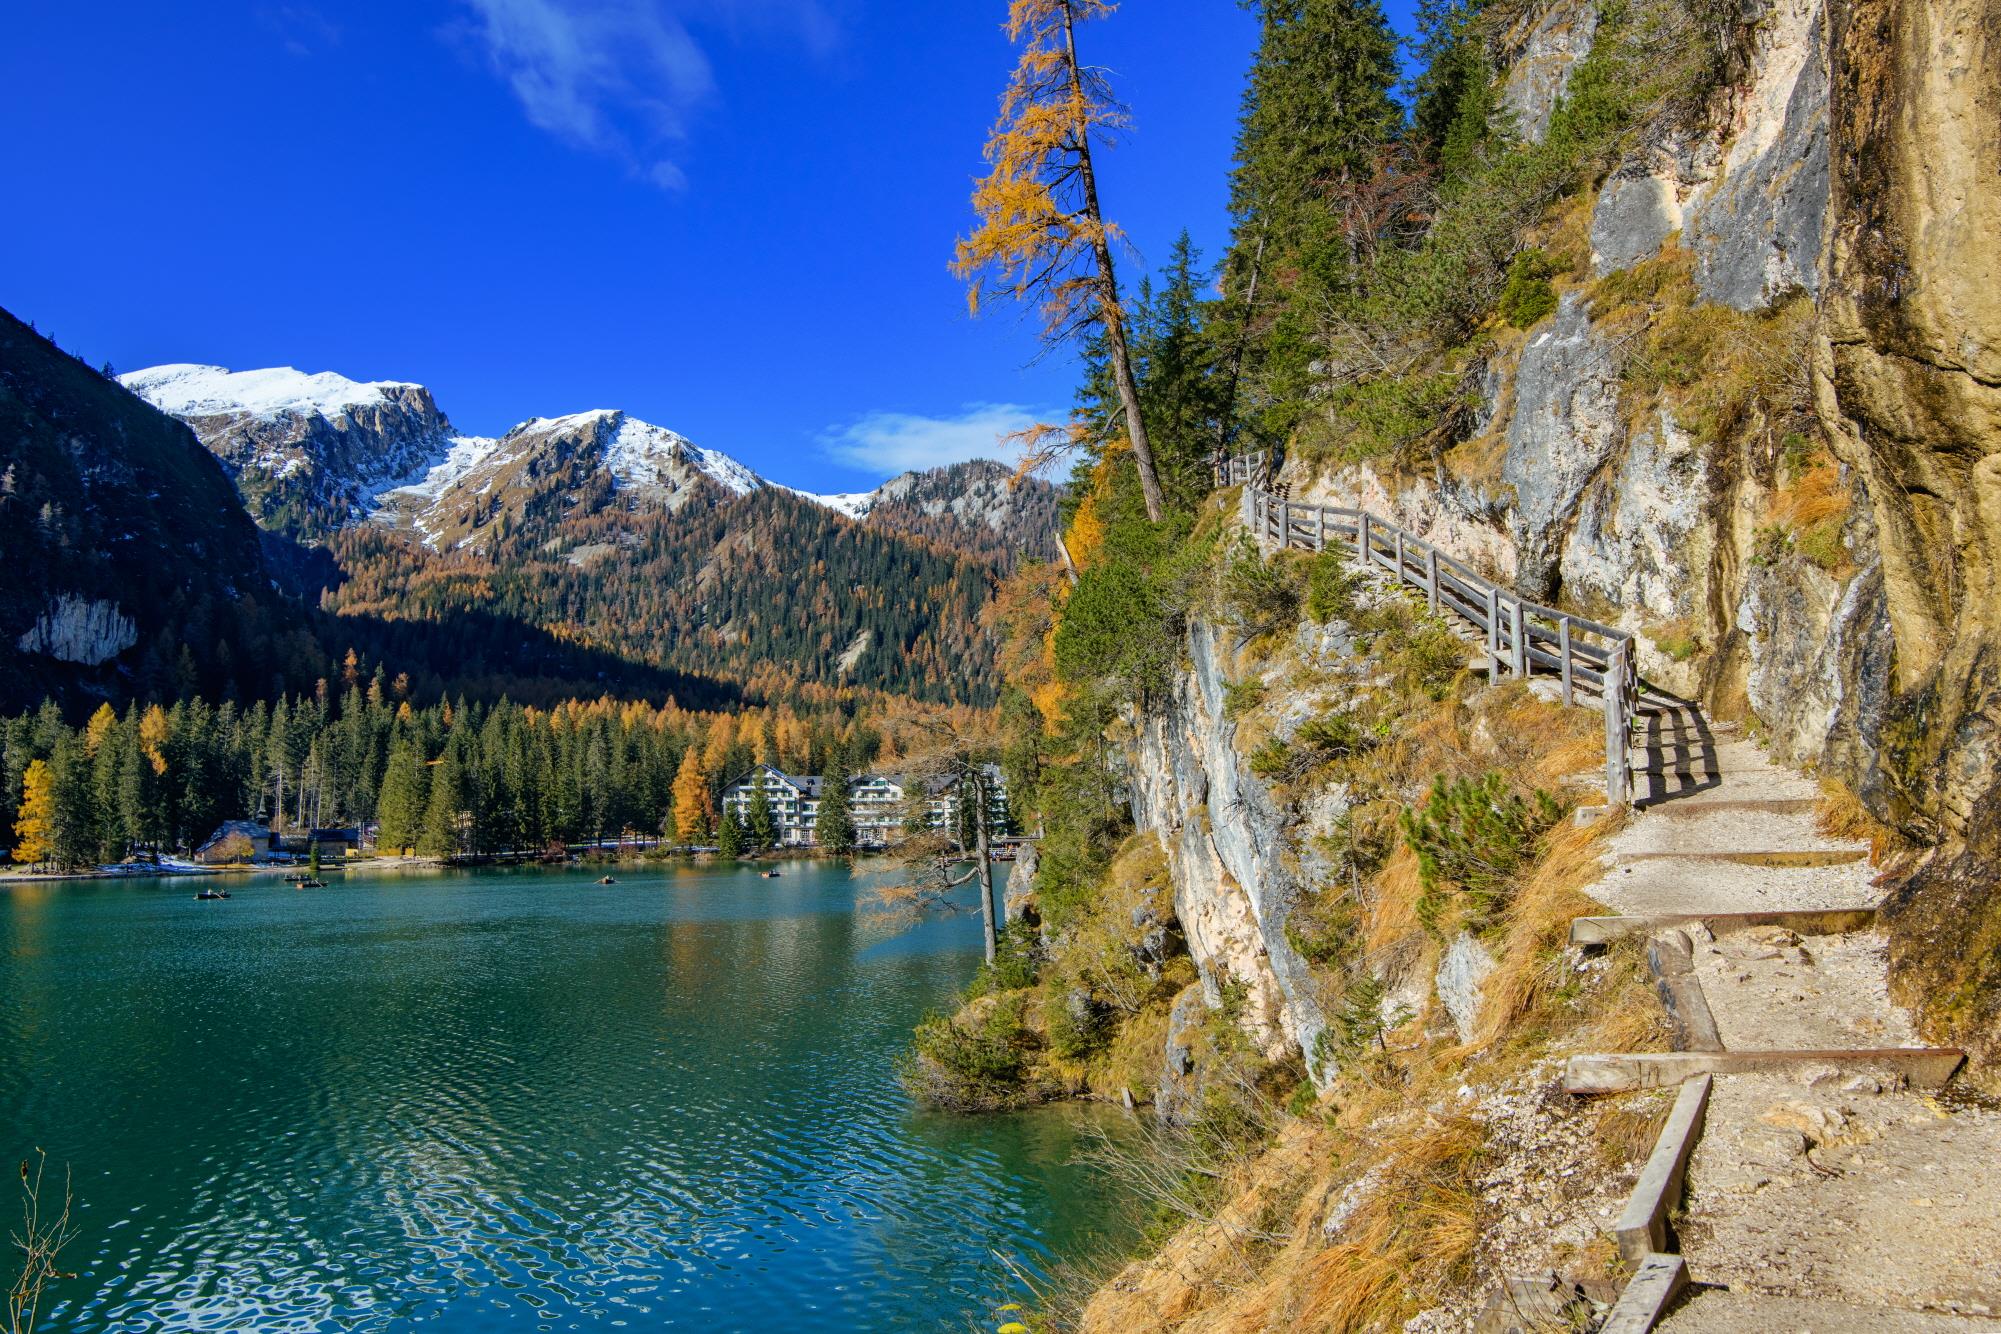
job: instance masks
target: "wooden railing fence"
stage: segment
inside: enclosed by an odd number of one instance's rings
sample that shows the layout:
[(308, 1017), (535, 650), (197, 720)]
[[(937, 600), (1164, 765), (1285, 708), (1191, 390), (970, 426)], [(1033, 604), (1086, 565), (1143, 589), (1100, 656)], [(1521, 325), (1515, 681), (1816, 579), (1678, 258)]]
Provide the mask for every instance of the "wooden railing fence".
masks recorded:
[(1472, 625), (1483, 638), (1483, 656), (1490, 679), (1498, 680), (1504, 672), (1521, 679), (1539, 671), (1560, 676), (1564, 704), (1574, 704), (1580, 691), (1596, 696), (1605, 717), (1605, 783), (1608, 804), (1630, 806), (1634, 784), (1628, 745), (1640, 695), (1631, 633), (1526, 600), (1480, 575), (1467, 564), (1365, 509), (1301, 504), (1277, 495), (1270, 489), (1269, 464), (1264, 455), (1230, 456), (1220, 470), (1224, 484), (1242, 484), (1242, 522), (1259, 541), (1279, 547), (1319, 551), (1338, 545), (1365, 569), (1383, 572), (1422, 592), (1432, 613), (1448, 613)]

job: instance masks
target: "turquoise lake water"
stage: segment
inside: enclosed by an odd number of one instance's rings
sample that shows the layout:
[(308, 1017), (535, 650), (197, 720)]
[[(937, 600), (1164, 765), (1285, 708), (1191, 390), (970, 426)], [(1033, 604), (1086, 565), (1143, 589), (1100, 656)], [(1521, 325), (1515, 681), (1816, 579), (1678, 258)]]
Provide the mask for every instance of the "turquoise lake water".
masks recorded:
[(195, 881), (45, 884), (0, 890), (0, 1159), (46, 1148), (54, 1177), (71, 1166), (81, 1232), (46, 1328), (71, 1332), (146, 1330), (388, 1331), (992, 1329), (991, 1309), (1013, 1295), (999, 1256), (1036, 1270), (1118, 1233), (1114, 1203), (1080, 1155), (1091, 1124), (1117, 1129), (1117, 1113), (1078, 1108), (970, 1119), (914, 1111), (893, 1073), (913, 1022), (964, 984), (977, 962), (979, 923), (970, 911), (898, 932), (869, 909), (865, 886), (836, 864), (793, 862), (773, 881), (742, 869), (618, 867), (613, 887), (586, 870), (351, 875), (315, 892), (264, 879), (232, 881), (230, 902), (194, 903)]

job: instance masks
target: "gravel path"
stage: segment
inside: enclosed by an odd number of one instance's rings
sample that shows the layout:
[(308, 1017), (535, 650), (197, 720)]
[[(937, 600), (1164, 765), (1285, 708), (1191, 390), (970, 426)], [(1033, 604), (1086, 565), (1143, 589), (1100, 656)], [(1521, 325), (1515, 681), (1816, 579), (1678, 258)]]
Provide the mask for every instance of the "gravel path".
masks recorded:
[[(1830, 1065), (1794, 1077), (1731, 1074), (1715, 1079), (1704, 1130), (1691, 1161), (1677, 1235), (1695, 1288), (1660, 1328), (1678, 1334), (1738, 1331), (1917, 1334), (2001, 1331), (2001, 1108), (1923, 1095)], [(1621, 913), (1721, 913), (1875, 906), (1883, 895), (1865, 858), (1841, 859), (1864, 848), (1821, 835), (1807, 803), (1818, 794), (1811, 779), (1775, 766), (1750, 742), (1726, 738), (1698, 755), (1670, 755), (1682, 797), (1641, 811), (1609, 842), (1606, 873), (1588, 893)], [(1714, 938), (1693, 926), (1695, 974), (1726, 1050), (1837, 1050), (1923, 1046), (1911, 1018), (1888, 997), (1884, 938), (1872, 931), (1805, 937), (1774, 926)]]

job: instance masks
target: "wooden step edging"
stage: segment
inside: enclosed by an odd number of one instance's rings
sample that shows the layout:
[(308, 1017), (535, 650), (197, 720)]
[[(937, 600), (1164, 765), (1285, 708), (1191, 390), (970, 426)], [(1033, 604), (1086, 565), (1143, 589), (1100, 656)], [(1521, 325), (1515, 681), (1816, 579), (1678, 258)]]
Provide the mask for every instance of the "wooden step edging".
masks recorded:
[(1686, 1167), (1703, 1127), (1713, 1081), (1710, 1075), (1699, 1075), (1684, 1082), (1613, 1232), (1624, 1260), (1638, 1266), (1648, 1254), (1666, 1251), (1668, 1243), (1667, 1219), (1681, 1198)]
[(1669, 1017), (1677, 1051), (1716, 1052), (1724, 1051), (1724, 1045), (1694, 967), (1693, 944), (1686, 932), (1678, 929), (1668, 929), (1657, 934), (1649, 941), (1647, 953), (1648, 965), (1656, 980), (1656, 990)]
[(1598, 1334), (1648, 1334), (1688, 1283), (1686, 1264), (1681, 1255), (1655, 1252), (1645, 1255), (1616, 1303), (1598, 1328)]
[(1569, 1057), (1561, 1085), (1568, 1094), (1587, 1096), (1673, 1086), (1698, 1075), (1767, 1073), (1792, 1076), (1821, 1068), (1901, 1077), (1917, 1088), (1943, 1087), (1964, 1060), (1964, 1052), (1956, 1048), (1882, 1048), (1876, 1049), (1848, 1049), (1586, 1054)]
[(1873, 908), (1782, 910), (1740, 913), (1581, 916), (1572, 920), (1568, 943), (1581, 947), (1602, 946), (1622, 937), (1695, 924), (1705, 926), (1712, 935), (1722, 936), (1762, 927), (1783, 927), (1801, 935), (1833, 935), (1868, 929), (1876, 924), (1877, 910)]

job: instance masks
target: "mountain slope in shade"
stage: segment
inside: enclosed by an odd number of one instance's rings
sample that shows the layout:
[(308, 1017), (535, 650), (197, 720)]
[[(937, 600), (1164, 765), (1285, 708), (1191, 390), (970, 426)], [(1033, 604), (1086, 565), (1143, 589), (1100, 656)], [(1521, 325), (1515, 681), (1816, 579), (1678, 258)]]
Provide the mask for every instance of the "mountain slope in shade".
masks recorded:
[(307, 374), (288, 367), (236, 372), (213, 366), (176, 363), (128, 373), (119, 381), (156, 407), (186, 422), (232, 475), (246, 507), (263, 528), (310, 542), (366, 516), (374, 508), (373, 493), (397, 480), (419, 477), (457, 445), (452, 428), (425, 387), (407, 382), (358, 382), (330, 372)]
[(23, 708), (46, 693), (72, 700), (94, 693), (117, 697), (135, 686), (165, 688), (263, 676), (234, 620), (245, 599), (269, 592), (257, 534), (222, 468), (189, 430), (65, 353), (5, 311), (0, 311), (0, 571), (0, 709)]

